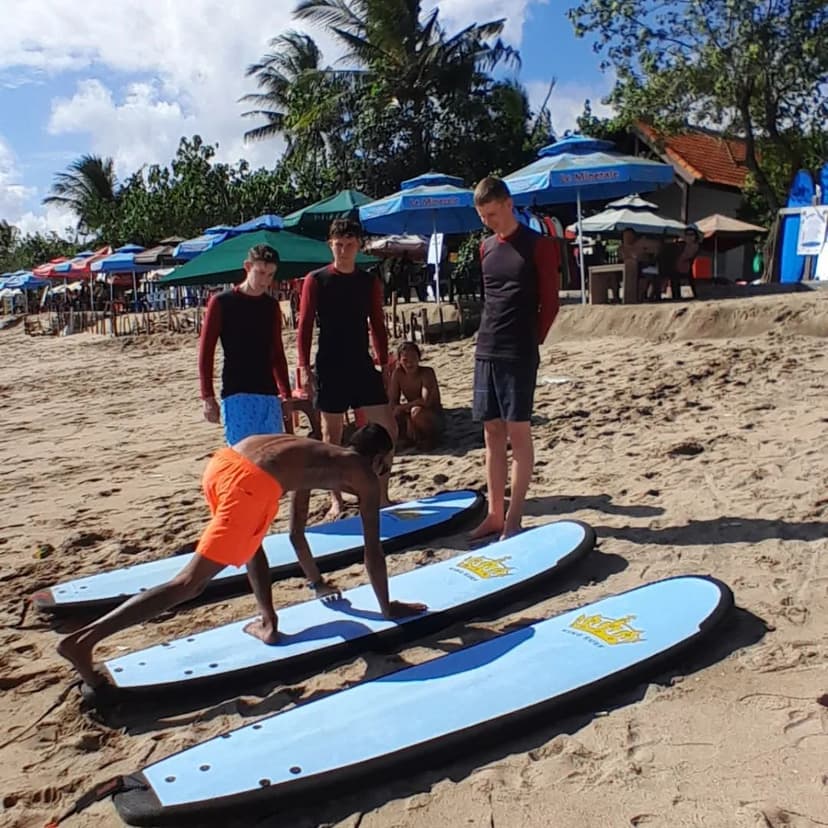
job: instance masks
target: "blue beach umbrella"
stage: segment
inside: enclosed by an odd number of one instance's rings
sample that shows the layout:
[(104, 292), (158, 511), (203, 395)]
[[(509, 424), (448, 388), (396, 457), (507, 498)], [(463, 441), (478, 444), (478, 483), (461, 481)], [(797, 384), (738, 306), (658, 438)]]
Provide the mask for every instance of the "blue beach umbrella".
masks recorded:
[(237, 234), (236, 228), (220, 225), (206, 229), (203, 234), (195, 238), (180, 243), (175, 249), (173, 254), (175, 258), (187, 261), (216, 246), (227, 239)]
[[(379, 235), (400, 234), (424, 235), (449, 234), (463, 234), (481, 229), (480, 219), (474, 207), (473, 191), (465, 187), (462, 179), (439, 173), (429, 173), (404, 181), (399, 192), (358, 207), (360, 219), (366, 232)], [(436, 267), (437, 298), (439, 302), (439, 261)]]
[(21, 270), (8, 275), (6, 282), (5, 287), (18, 288), (22, 290), (34, 290), (51, 285), (50, 280), (41, 278), (36, 276), (30, 271)]
[(140, 245), (129, 244), (119, 248), (115, 252), (108, 256), (91, 263), (90, 268), (93, 272), (104, 273), (140, 273), (152, 270), (154, 266), (148, 265), (137, 265), (134, 257), (145, 250)]
[(86, 250), (80, 252), (70, 259), (54, 266), (54, 272), (65, 274), (71, 273), (73, 269), (73, 265), (76, 266), (84, 260), (95, 255), (93, 251)]
[(473, 190), (465, 188), (463, 179), (438, 173), (429, 173), (403, 182), (400, 191), (359, 207), (359, 217), (366, 232), (378, 235), (400, 234), (431, 235), (435, 233), (462, 234), (481, 229), (481, 223), (473, 204)]
[[(674, 179), (674, 171), (671, 165), (615, 152), (613, 143), (576, 135), (565, 138), (540, 150), (538, 160), (504, 177), (515, 204), (525, 206), (569, 203), (576, 202), (579, 229), (578, 238), (582, 237), (582, 201), (605, 200), (635, 193), (650, 192), (670, 185)], [(582, 301), (585, 301), (584, 261), (580, 255)]]
[(0, 289), (19, 290), (23, 292), (25, 311), (28, 314), (28, 291), (50, 286), (51, 281), (36, 276), (30, 271), (21, 270), (15, 272), (4, 274), (0, 279)]
[(233, 228), (235, 234), (240, 234), (262, 230), (268, 230), (277, 231), (282, 229), (284, 225), (282, 217), (274, 214), (265, 214), (241, 224)]
[[(119, 248), (111, 255), (91, 263), (90, 270), (102, 274), (131, 273), (133, 284), (133, 305), (136, 311), (138, 307), (136, 274), (148, 272), (155, 268), (150, 265), (140, 265), (135, 263), (135, 256), (145, 250), (141, 245), (128, 244)], [(113, 294), (113, 284), (110, 280), (110, 301)]]

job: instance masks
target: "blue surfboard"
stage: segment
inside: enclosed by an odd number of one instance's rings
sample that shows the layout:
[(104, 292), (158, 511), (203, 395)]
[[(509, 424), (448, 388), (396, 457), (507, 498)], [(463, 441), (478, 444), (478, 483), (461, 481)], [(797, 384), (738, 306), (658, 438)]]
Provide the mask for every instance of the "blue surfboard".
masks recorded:
[[(800, 223), (800, 215), (783, 215), (781, 249), (779, 270), (781, 283), (796, 283), (801, 281), (803, 274), (805, 262), (805, 258), (797, 254), (797, 247)], [(799, 170), (793, 180), (787, 202), (787, 207), (800, 207), (812, 205), (815, 189), (812, 176), (807, 170)]]
[[(828, 281), (828, 242), (817, 257), (816, 263), (814, 269), (813, 278), (822, 281)], [(828, 205), (828, 162), (820, 169), (819, 180), (821, 191), (821, 204), (824, 206)]]
[[(249, 618), (105, 661), (101, 666), (113, 689), (107, 688), (106, 700), (118, 700), (127, 695), (157, 693), (166, 697), (212, 685), (251, 680), (256, 676), (278, 678), (299, 666), (306, 667), (312, 662), (328, 665), (338, 658), (400, 633), (410, 637), (440, 628), (494, 604), (502, 605), (529, 591), (590, 551), (595, 545), (595, 531), (581, 522), (564, 520), (535, 527), (509, 539), (390, 578), (390, 594), (395, 600), (426, 602), (429, 612), (396, 621), (383, 619), (370, 584), (345, 591), (338, 600), (314, 600), (279, 609), (279, 628), (283, 637), (281, 643), (269, 646), (242, 631)], [(97, 701), (95, 692), (86, 692), (87, 701)]]
[(155, 762), (135, 775), (118, 778), (114, 803), (123, 820), (132, 825), (181, 824), (184, 819), (215, 819), (230, 811), (262, 809), (278, 799), (312, 795), (348, 783), (351, 792), (357, 779), (386, 778), (390, 769), (434, 756), (444, 762), (449, 750), (475, 745), (481, 738), (513, 735), (517, 726), (541, 716), (547, 718), (588, 694), (606, 696), (612, 688), (663, 668), (683, 650), (711, 633), (734, 603), (728, 586), (701, 576), (684, 576), (651, 583), (400, 671), (362, 683), (236, 729)]
[[(127, 598), (166, 582), (182, 570), (194, 553), (161, 559), (63, 582), (35, 594), (31, 599), (38, 609), (54, 614), (109, 610)], [(385, 552), (398, 551), (431, 538), (450, 534), (481, 511), (484, 501), (480, 492), (461, 490), (410, 501), (380, 510), (380, 534)], [(320, 570), (325, 571), (346, 565), (360, 559), (363, 553), (362, 523), (359, 517), (350, 518), (306, 528), (306, 536)], [(302, 575), (287, 532), (267, 536), (263, 543), (273, 580)], [(204, 595), (211, 596), (237, 594), (247, 587), (246, 567), (226, 567), (209, 583)]]

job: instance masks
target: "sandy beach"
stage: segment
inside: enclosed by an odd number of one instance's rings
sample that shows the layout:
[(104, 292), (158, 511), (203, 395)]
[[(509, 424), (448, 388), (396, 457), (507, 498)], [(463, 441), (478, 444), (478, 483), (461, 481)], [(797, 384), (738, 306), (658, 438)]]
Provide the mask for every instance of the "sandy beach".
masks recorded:
[[(65, 338), (27, 337), (20, 326), (0, 331), (0, 757), (0, 825), (39, 828), (99, 782), (271, 713), (473, 642), (517, 623), (547, 617), (652, 580), (683, 573), (713, 574), (733, 588), (738, 609), (706, 647), (668, 672), (606, 700), (600, 709), (541, 724), (532, 732), (399, 780), (377, 779), (351, 795), (255, 820), (241, 816), (233, 825), (358, 828), (611, 828), (806, 828), (828, 825), (828, 387), (828, 290), (757, 298), (630, 307), (565, 305), (544, 348), (535, 405), (536, 473), (530, 494), (528, 526), (567, 516), (591, 523), (601, 547), (548, 591), (496, 615), (449, 628), (392, 654), (370, 654), (292, 684), (261, 685), (208, 707), (164, 718), (139, 710), (109, 724), (82, 712), (72, 670), (54, 652), (59, 635), (73, 627), (36, 614), (27, 601), (32, 592), (66, 578), (165, 556), (198, 536), (207, 516), (199, 485), (206, 459), (221, 443), (221, 431), (201, 419), (194, 334), (110, 339), (86, 333)], [(404, 500), (449, 488), (482, 487), (485, 481), (481, 428), (470, 420), (473, 342), (469, 339), (426, 346), (424, 360), (435, 368), (448, 412), (448, 447), (428, 454), (404, 453), (395, 464), (391, 495)], [(99, 659), (254, 614), (254, 598), (248, 594), (174, 613), (109, 639), (95, 651)], [(466, 532), (388, 558), (392, 575), (468, 548)], [(69, 828), (98, 828), (123, 824), (106, 799), (64, 823)], [(299, 578), (274, 584), (276, 608), (310, 598)], [(365, 582), (362, 565), (352, 565), (336, 575), (343, 588)], [(318, 521), (329, 503), (320, 493), (311, 506)], [(291, 367), (296, 359), (293, 332), (285, 336)], [(273, 531), (287, 526), (281, 514)]]

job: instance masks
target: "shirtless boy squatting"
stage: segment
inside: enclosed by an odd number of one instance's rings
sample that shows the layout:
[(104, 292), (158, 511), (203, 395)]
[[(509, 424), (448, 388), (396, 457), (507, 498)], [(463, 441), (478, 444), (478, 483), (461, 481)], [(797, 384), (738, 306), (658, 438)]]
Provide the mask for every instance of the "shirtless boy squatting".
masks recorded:
[(356, 431), (347, 447), (286, 434), (247, 437), (236, 445), (220, 449), (209, 461), (203, 477), (203, 490), (213, 516), (197, 544), (196, 555), (173, 580), (130, 598), (108, 614), (60, 640), (57, 652), (72, 663), (90, 689), (107, 682), (93, 666), (93, 649), (100, 641), (126, 628), (143, 622), (177, 605), (198, 597), (210, 580), (226, 566), (245, 566), (261, 617), (247, 625), (244, 631), (268, 644), (278, 643), (278, 622), (272, 599), (269, 567), (261, 543), (279, 509), (281, 495), (291, 491), (290, 538), (302, 570), (318, 596), (338, 592), (333, 585), (322, 580), (305, 535), (311, 489), (342, 490), (358, 497), (364, 535), (365, 567), (382, 613), (388, 619), (405, 617), (428, 609), (424, 604), (390, 600), (386, 562), (379, 538), (380, 476), (388, 472), (394, 447), (389, 433), (379, 424), (370, 424)]

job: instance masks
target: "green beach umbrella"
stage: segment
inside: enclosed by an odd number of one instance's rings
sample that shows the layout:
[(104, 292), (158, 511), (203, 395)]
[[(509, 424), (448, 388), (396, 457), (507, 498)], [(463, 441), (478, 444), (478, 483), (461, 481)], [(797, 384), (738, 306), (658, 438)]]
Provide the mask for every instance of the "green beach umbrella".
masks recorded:
[[(283, 231), (257, 231), (236, 236), (225, 241), (198, 256), (158, 281), (159, 285), (209, 285), (240, 282), (244, 277), (243, 263), (249, 249), (257, 244), (268, 244), (279, 252), (280, 259), (276, 279), (285, 280), (302, 277), (308, 272), (332, 262), (332, 253), (326, 242)], [(374, 258), (359, 253), (357, 260), (358, 266), (369, 266), (377, 262)]]
[(326, 239), (330, 223), (337, 218), (352, 218), (359, 219), (358, 207), (374, 200), (370, 197), (356, 190), (350, 189), (345, 189), (334, 195), (296, 211), (284, 217), (283, 222), (285, 228), (292, 229), (315, 238)]

